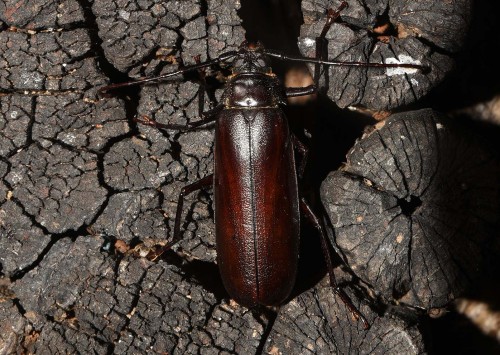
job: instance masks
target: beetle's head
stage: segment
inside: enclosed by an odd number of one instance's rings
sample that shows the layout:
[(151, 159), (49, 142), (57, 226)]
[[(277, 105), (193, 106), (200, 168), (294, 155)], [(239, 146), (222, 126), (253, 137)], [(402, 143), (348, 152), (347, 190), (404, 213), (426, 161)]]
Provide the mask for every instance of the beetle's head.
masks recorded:
[(245, 41), (240, 45), (238, 53), (233, 63), (233, 74), (250, 73), (258, 73), (269, 74), (272, 72), (270, 64), (270, 59), (265, 53), (263, 45), (259, 42), (254, 43)]

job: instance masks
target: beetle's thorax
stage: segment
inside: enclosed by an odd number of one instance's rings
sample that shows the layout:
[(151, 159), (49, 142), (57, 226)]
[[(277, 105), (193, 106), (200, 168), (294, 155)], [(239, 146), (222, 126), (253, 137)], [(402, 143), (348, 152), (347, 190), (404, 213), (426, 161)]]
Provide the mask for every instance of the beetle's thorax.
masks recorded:
[(278, 80), (273, 74), (251, 73), (240, 73), (232, 76), (227, 84), (222, 98), (226, 109), (237, 108), (249, 108), (276, 107), (281, 104), (285, 103), (284, 97)]

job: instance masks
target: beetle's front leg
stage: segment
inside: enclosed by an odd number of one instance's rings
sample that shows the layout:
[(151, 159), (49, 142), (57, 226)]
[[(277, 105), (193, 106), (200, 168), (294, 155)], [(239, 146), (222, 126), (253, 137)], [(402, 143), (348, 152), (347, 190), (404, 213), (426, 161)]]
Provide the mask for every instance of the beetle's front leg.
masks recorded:
[[(186, 125), (170, 124), (163, 124), (159, 123), (147, 116), (136, 117), (135, 121), (142, 124), (154, 127), (161, 130), (170, 130), (189, 131), (197, 129), (205, 128), (204, 126), (209, 124), (217, 119), (217, 114), (224, 108), (222, 104), (217, 104), (213, 91), (207, 90), (208, 86), (206, 79), (206, 68), (198, 68), (199, 79), (202, 85), (200, 85), (197, 93), (199, 106), (199, 116), (202, 119)], [(212, 109), (204, 112), (205, 92), (208, 96)], [(196, 64), (200, 65), (200, 57), (196, 55), (195, 59)]]
[(316, 85), (308, 85), (310, 86), (300, 87), (287, 87), (285, 90), (285, 95), (287, 98), (301, 96), (311, 95), (315, 93), (316, 93), (317, 89)]
[[(206, 114), (212, 110), (205, 112), (205, 106), (204, 108), (205, 100), (205, 93), (210, 101), (210, 109), (217, 108), (218, 105), (215, 96), (215, 92), (208, 83), (206, 79), (207, 75), (206, 72), (206, 68), (199, 68), (198, 71), (199, 80), (201, 84), (198, 90), (198, 108), (200, 117), (206, 117)], [(194, 59), (197, 64), (201, 64), (200, 59), (200, 55), (194, 57)]]
[(366, 319), (356, 307), (341, 287), (338, 286), (334, 272), (329, 246), (324, 227), (319, 218), (315, 214), (302, 196), (300, 200), (300, 206), (302, 211), (311, 223), (313, 224), (320, 234), (322, 248), (325, 260), (327, 264), (330, 280), (330, 284), (334, 292), (342, 301), (347, 307), (355, 319), (361, 321), (365, 329), (369, 329), (370, 325)]
[[(342, 10), (348, 7), (348, 2), (342, 1), (341, 5), (335, 10), (331, 9), (333, 8), (328, 9), (327, 16), (327, 20), (319, 37), (316, 38), (316, 59), (324, 59), (326, 50), (328, 45), (326, 39), (326, 35), (331, 26), (339, 17)], [(314, 72), (314, 82), (319, 88), (319, 82), (321, 71), (321, 64), (316, 64)]]

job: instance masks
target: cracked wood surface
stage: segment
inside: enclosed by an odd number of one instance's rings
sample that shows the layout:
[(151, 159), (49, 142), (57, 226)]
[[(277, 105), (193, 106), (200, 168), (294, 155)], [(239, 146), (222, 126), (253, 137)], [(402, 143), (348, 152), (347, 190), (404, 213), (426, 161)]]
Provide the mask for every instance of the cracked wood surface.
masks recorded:
[[(199, 105), (209, 108), (209, 97), (200, 95), (196, 75), (125, 92), (117, 98), (97, 98), (96, 91), (111, 79), (115, 82), (171, 71), (181, 63), (190, 65), (198, 54), (202, 61), (238, 47), (244, 38), (239, 1), (165, 1), (33, 0), (22, 3), (8, 0), (0, 3), (0, 276), (0, 353), (176, 353), (296, 354), (313, 353), (426, 353), (433, 340), (419, 331), (431, 328), (418, 312), (365, 296), (366, 289), (337, 267), (337, 272), (349, 295), (373, 325), (365, 332), (334, 296), (325, 279), (310, 288), (279, 309), (248, 310), (229, 300), (220, 280), (215, 262), (212, 195), (202, 192), (189, 198), (184, 214), (184, 238), (178, 248), (151, 262), (155, 247), (170, 239), (178, 194), (183, 186), (213, 171), (213, 131), (165, 132), (136, 124), (135, 115), (146, 115), (162, 123), (184, 124), (198, 119)], [(413, 97), (388, 97), (381, 102), (366, 94), (364, 101), (356, 101), (357, 94), (347, 97), (343, 87), (341, 106), (359, 103), (384, 110), (412, 102), (440, 81), (453, 62), (450, 55), (437, 52), (433, 60), (443, 66), (426, 79), (428, 84)], [(462, 45), (464, 30), (455, 37), (450, 29), (447, 37), (435, 36), (437, 45), (453, 53)], [(391, 4), (392, 17), (412, 28), (424, 29), (429, 20), (400, 17), (404, 7)], [(408, 85), (401, 81), (381, 84), (369, 76), (359, 82), (369, 88), (389, 85), (404, 93)], [(220, 96), (221, 84), (210, 81), (213, 96)], [(311, 18), (304, 1), (305, 33)], [(342, 34), (358, 23), (334, 28)], [(306, 275), (310, 280), (322, 279), (322, 272)], [(464, 25), (452, 17), (448, 26)], [(427, 39), (432, 42), (435, 29), (429, 29)], [(345, 18), (355, 18), (350, 9)], [(387, 297), (383, 284), (379, 291)], [(359, 275), (367, 283), (371, 278)], [(371, 17), (364, 25), (374, 23)], [(334, 47), (336, 39), (328, 38)]]

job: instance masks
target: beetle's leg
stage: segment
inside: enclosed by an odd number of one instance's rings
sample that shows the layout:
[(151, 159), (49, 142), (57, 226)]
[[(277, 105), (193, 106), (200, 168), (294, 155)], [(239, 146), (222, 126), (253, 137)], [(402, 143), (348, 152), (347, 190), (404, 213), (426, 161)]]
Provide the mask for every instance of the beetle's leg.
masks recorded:
[(172, 124), (162, 124), (145, 115), (135, 118), (135, 121), (142, 124), (158, 128), (160, 130), (173, 130), (188, 131), (205, 128), (204, 126), (209, 124), (217, 119), (217, 114), (223, 109), (223, 105), (218, 105), (213, 109), (206, 112), (202, 114), (203, 118), (199, 120), (194, 122), (186, 125)]
[(188, 195), (193, 192), (209, 186), (213, 183), (213, 174), (211, 174), (193, 183), (183, 187), (179, 195), (176, 214), (174, 226), (173, 240), (166, 245), (167, 248), (169, 248), (175, 244), (181, 239), (180, 230), (180, 222), (183, 208), (184, 198)]
[(290, 87), (285, 89), (285, 95), (288, 99), (288, 97), (292, 97), (310, 95), (315, 93), (317, 89), (316, 85), (308, 85), (310, 86), (300, 87)]
[[(327, 45), (326, 35), (332, 24), (337, 20), (340, 15), (341, 11), (348, 6), (347, 2), (343, 1), (336, 11), (331, 8), (327, 11), (327, 20), (319, 37), (316, 38), (316, 59), (323, 60), (325, 56)], [(321, 64), (316, 64), (314, 74), (314, 83), (318, 86), (321, 70)]]
[(209, 186), (213, 183), (213, 174), (211, 174), (191, 184), (187, 185), (182, 188), (178, 198), (177, 208), (175, 217), (173, 237), (171, 241), (169, 242), (158, 251), (154, 251), (151, 256), (151, 260), (155, 260), (160, 257), (163, 253), (167, 251), (174, 245), (181, 240), (180, 227), (180, 223), (182, 214), (184, 199), (186, 196), (193, 192)]
[(318, 38), (322, 40), (326, 40), (326, 35), (332, 24), (337, 20), (340, 15), (341, 11), (348, 7), (348, 3), (346, 1), (342, 1), (342, 2), (336, 10), (331, 9), (333, 8), (329, 8), (327, 12), (327, 20), (325, 24), (319, 37)]
[(347, 295), (337, 283), (334, 273), (331, 255), (324, 227), (319, 218), (314, 213), (304, 198), (300, 198), (300, 203), (301, 209), (308, 219), (315, 227), (320, 232), (321, 244), (325, 260), (327, 264), (331, 286), (334, 292), (343, 302), (347, 307), (355, 319), (361, 321), (365, 329), (368, 329), (370, 326), (367, 320), (353, 304), (349, 297)]
[[(198, 90), (198, 99), (199, 113), (200, 117), (206, 116), (204, 104), (205, 102), (205, 92), (210, 102), (210, 109), (217, 107), (217, 103), (214, 92), (213, 90), (209, 90), (209, 86), (206, 80), (206, 67), (202, 68), (198, 69), (199, 79), (201, 83)], [(199, 55), (193, 58), (197, 64), (201, 64), (200, 57)]]
[(302, 142), (299, 139), (295, 134), (291, 134), (293, 144), (297, 151), (301, 156), (301, 160), (298, 169), (297, 173), (300, 180), (303, 176), (304, 171), (307, 163), (309, 151), (309, 148)]
[[(199, 116), (203, 118), (195, 122), (186, 125), (168, 124), (161, 124), (149, 117), (144, 115), (139, 118), (135, 117), (135, 121), (145, 125), (153, 126), (161, 130), (173, 130), (188, 131), (196, 129), (205, 128), (204, 126), (216, 120), (218, 114), (223, 108), (222, 104), (217, 106), (214, 95), (212, 95), (207, 91), (206, 72), (206, 67), (197, 68), (201, 84), (198, 90)], [(205, 112), (204, 113), (205, 92), (208, 95), (212, 109)], [(200, 60), (200, 56), (195, 56), (194, 59), (197, 65), (201, 64)]]

